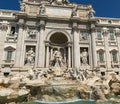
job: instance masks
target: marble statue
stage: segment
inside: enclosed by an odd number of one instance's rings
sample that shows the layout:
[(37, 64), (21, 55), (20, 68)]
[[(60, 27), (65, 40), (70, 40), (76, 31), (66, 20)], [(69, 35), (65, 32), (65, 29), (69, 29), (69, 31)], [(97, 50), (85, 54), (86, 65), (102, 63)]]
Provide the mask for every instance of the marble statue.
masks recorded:
[(47, 0), (51, 5), (54, 1), (55, 0)]
[(47, 1), (51, 4), (64, 5), (68, 5), (69, 3), (69, 1), (67, 0), (49, 0)]
[(81, 54), (82, 65), (83, 64), (85, 65), (89, 63), (88, 62), (87, 56), (88, 58), (88, 53), (86, 49), (85, 48)]
[(33, 65), (35, 61), (35, 51), (34, 53), (33, 48), (29, 48), (31, 49), (27, 52), (26, 53), (26, 64)]
[(26, 8), (25, 3), (20, 3), (20, 8), (22, 12), (24, 12)]
[(64, 63), (62, 55), (60, 51), (56, 50), (55, 50), (53, 54), (53, 59), (51, 63), (51, 68), (56, 76), (58, 76), (62, 75), (65, 68), (65, 63)]
[(60, 76), (62, 73), (62, 71), (60, 67), (61, 67), (62, 59), (61, 53), (59, 51), (55, 51), (54, 54), (54, 62), (55, 60), (54, 67), (54, 72), (56, 76)]
[(39, 15), (40, 13), (40, 15), (44, 15), (45, 13), (45, 5), (42, 4), (40, 7)]
[(53, 59), (51, 64), (52, 64), (53, 67), (61, 67), (62, 58), (61, 53), (61, 51), (60, 53), (57, 49), (56, 51), (54, 51), (53, 55)]
[(74, 16), (72, 17), (77, 16), (77, 7), (78, 9), (77, 5), (75, 5), (72, 11), (72, 16)]
[(69, 0), (62, 0), (63, 4), (67, 5), (68, 3), (69, 5)]

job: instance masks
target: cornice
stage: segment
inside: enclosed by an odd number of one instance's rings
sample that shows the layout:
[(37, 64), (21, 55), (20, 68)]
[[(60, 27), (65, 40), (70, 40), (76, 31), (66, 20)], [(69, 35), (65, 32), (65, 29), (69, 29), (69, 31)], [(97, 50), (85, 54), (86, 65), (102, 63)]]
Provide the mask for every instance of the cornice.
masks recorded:
[(110, 24), (96, 24), (96, 26), (107, 27), (120, 27), (120, 25)]
[(15, 15), (14, 17), (1, 17), (0, 15), (0, 20), (16, 20), (16, 19)]
[(73, 8), (75, 6), (71, 4), (67, 5), (57, 5), (45, 4), (45, 6), (52, 7), (65, 8)]
[(94, 19), (99, 20), (97, 19), (101, 19), (112, 20), (120, 20), (120, 18), (116, 18), (104, 17), (94, 17)]
[(4, 10), (6, 9), (0, 9), (0, 13), (1, 11), (6, 12), (17, 13), (21, 12), (20, 11), (14, 10), (6, 10), (8, 9)]

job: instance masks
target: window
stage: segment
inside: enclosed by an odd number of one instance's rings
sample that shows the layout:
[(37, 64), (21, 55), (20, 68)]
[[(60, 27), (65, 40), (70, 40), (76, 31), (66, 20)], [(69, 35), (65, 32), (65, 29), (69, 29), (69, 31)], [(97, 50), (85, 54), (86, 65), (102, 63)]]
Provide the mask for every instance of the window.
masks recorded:
[(114, 34), (113, 32), (110, 32), (109, 35), (110, 40), (114, 40), (115, 39)]
[(118, 75), (119, 75), (119, 72), (114, 72)]
[(12, 57), (12, 51), (7, 51), (7, 61), (11, 61)]
[(11, 28), (11, 34), (15, 34), (15, 27), (13, 25)]
[(102, 36), (100, 31), (97, 31), (97, 39), (100, 40), (102, 39)]
[(104, 76), (105, 76), (105, 72), (101, 72), (101, 75)]
[(104, 62), (104, 51), (100, 50), (98, 53), (99, 59), (100, 62)]
[(111, 54), (112, 60), (113, 62), (117, 62), (118, 61), (117, 58), (117, 51), (112, 51)]

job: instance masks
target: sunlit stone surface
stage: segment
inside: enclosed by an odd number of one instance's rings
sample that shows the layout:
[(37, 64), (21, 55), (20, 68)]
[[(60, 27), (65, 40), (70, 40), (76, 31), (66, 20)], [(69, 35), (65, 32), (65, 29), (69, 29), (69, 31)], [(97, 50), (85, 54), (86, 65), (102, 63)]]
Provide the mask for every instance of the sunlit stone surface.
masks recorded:
[(86, 5), (71, 3), (67, 0), (24, 0), (20, 2), (20, 11), (0, 10), (0, 104), (11, 103), (26, 102), (31, 101), (41, 103), (53, 102), (58, 103), (63, 103), (77, 104), (77, 103), (81, 104), (89, 102), (92, 104), (94, 104), (94, 100), (99, 103), (104, 102), (120, 102), (119, 98), (120, 94), (120, 75), (119, 77), (120, 69), (120, 19), (111, 18), (95, 17), (94, 15), (95, 11), (91, 5)]

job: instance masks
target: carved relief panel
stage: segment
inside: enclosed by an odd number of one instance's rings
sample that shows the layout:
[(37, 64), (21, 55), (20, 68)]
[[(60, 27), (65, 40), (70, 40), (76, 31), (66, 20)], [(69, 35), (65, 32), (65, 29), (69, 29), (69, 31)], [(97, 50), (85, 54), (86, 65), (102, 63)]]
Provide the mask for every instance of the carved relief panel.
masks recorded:
[(88, 41), (89, 37), (89, 33), (86, 31), (81, 31), (80, 34), (80, 41)]
[(27, 34), (26, 38), (29, 39), (36, 39), (38, 31), (36, 30), (38, 29), (32, 28), (28, 28), (27, 30)]

